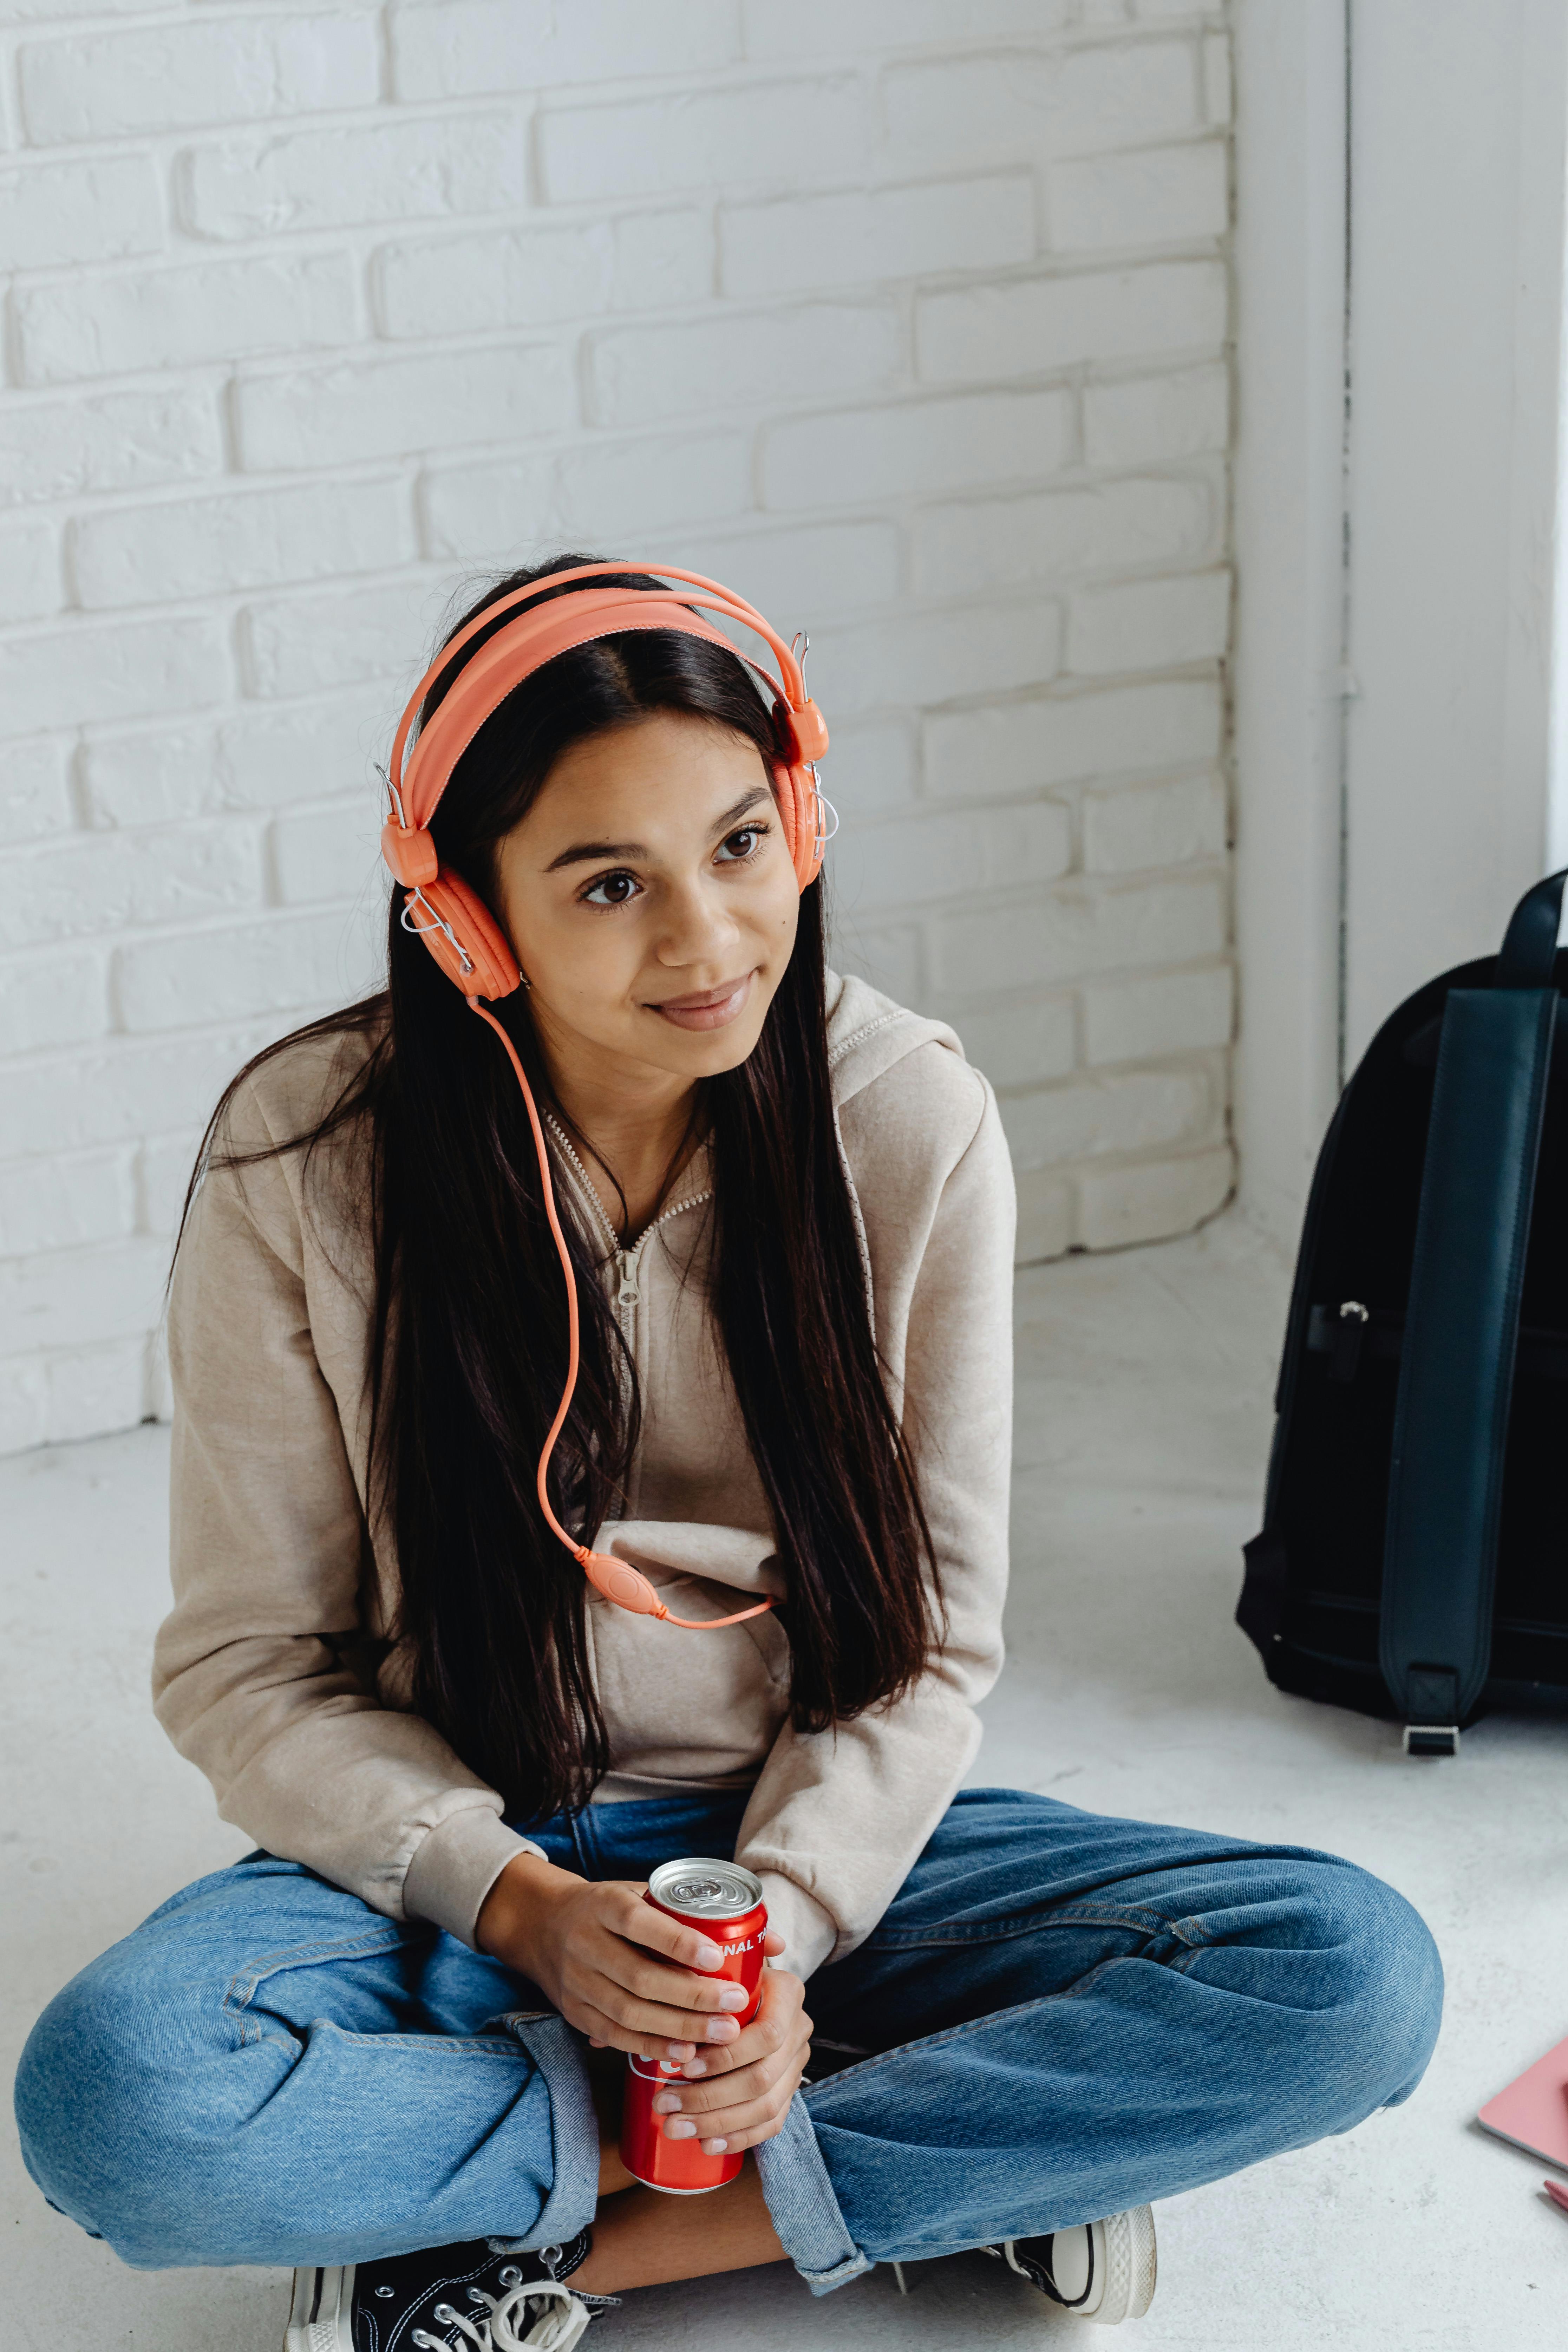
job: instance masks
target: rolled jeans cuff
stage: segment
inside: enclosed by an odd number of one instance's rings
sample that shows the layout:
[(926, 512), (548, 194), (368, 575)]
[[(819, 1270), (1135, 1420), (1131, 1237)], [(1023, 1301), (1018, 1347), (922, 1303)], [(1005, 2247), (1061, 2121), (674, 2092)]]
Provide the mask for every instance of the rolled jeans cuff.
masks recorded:
[(597, 2204), (600, 2159), (599, 2128), (585, 2063), (570, 2028), (557, 2011), (509, 2011), (498, 2021), (522, 2044), (542, 2076), (550, 2098), (553, 2149), (553, 2171), (550, 2192), (534, 2224), (524, 2236), (489, 2240), (494, 2252), (533, 2252), (547, 2246), (565, 2244), (593, 2221)]
[(816, 2294), (826, 2294), (873, 2267), (873, 2262), (853, 2241), (839, 2207), (802, 2095), (796, 2092), (779, 2134), (757, 2147), (755, 2158), (773, 2227), (795, 2269)]

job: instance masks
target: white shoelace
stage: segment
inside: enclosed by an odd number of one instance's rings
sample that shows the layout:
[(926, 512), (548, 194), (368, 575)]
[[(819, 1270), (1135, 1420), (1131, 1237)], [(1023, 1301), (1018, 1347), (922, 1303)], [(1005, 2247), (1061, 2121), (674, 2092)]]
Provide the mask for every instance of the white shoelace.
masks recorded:
[[(437, 2305), (431, 2315), (438, 2326), (457, 2332), (439, 2337), (422, 2328), (414, 2330), (409, 2341), (421, 2352), (572, 2352), (595, 2315), (566, 2285), (544, 2279), (518, 2283), (498, 2299), (475, 2285), (467, 2290), (475, 2312), (466, 2315), (446, 2302)], [(530, 2305), (543, 2306), (531, 2327), (527, 2326)]]

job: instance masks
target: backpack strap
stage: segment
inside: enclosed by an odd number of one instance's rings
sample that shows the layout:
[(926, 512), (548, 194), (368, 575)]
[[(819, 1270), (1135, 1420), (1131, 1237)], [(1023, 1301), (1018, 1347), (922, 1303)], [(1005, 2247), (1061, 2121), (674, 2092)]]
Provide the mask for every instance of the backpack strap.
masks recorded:
[(1537, 884), (1514, 911), (1491, 989), (1450, 991), (1444, 1013), (1422, 1182), (1394, 1423), (1383, 1580), (1379, 1661), (1411, 1754), (1456, 1754), (1460, 1726), (1479, 1700), (1489, 1672), (1492, 1605), (1503, 1475), (1522, 1285), (1555, 1020), (1554, 953), (1566, 873)]

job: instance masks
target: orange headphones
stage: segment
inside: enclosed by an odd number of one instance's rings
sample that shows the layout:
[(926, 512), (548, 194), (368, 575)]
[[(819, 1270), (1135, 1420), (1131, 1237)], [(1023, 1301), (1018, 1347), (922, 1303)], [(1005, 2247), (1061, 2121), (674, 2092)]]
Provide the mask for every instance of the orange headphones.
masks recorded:
[[(548, 1496), (547, 1468), (574, 1391), (579, 1368), (579, 1305), (571, 1259), (558, 1217), (545, 1138), (531, 1090), (512, 1042), (485, 1003), (511, 994), (523, 980), (510, 944), (489, 908), (462, 877), (441, 865), (429, 825), (454, 769), (479, 729), (518, 685), (555, 656), (576, 646), (634, 629), (674, 630), (738, 651), (719, 629), (699, 617), (699, 607), (741, 624), (766, 644), (777, 662), (778, 675), (741, 654), (770, 690), (794, 751), (791, 762), (773, 770), (782, 830), (802, 891), (816, 878), (837, 820), (821, 792), (815, 766), (827, 749), (827, 730), (805, 685), (800, 656), (746, 601), (700, 574), (618, 562), (586, 566), (551, 574), (487, 606), (444, 646), (410, 697), (394, 740), (388, 773), (390, 811), (381, 835), (384, 859), (405, 892), (401, 924), (421, 939), (471, 1008), (500, 1036), (521, 1089), (539, 1160), (545, 1212), (566, 1283), (569, 1343), (566, 1384), (539, 1460), (536, 1486), (543, 1517), (602, 1596), (626, 1609), (692, 1630), (718, 1629), (766, 1612), (773, 1600), (716, 1620), (689, 1621), (671, 1616), (647, 1578), (631, 1565), (576, 1543), (557, 1518)], [(510, 608), (522, 608), (467, 663), (408, 752), (422, 700), (458, 651)], [(689, 585), (693, 595), (585, 583), (639, 569)], [(549, 593), (570, 583), (574, 593), (558, 599)]]

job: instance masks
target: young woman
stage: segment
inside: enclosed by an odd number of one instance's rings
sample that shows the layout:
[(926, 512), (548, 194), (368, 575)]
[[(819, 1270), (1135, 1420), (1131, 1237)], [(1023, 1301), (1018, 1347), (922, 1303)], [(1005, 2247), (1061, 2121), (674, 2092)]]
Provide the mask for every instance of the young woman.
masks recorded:
[[(157, 1648), (160, 1717), (262, 1851), (182, 1892), (60, 1994), (34, 2032), (17, 2085), (26, 2159), (46, 2196), (134, 2264), (296, 2264), (290, 2352), (570, 2343), (607, 2300), (642, 2284), (787, 2259), (818, 2293), (885, 2262), (988, 2247), (1047, 2294), (1101, 2321), (1145, 2308), (1154, 2282), (1150, 2201), (1353, 2124), (1415, 2086), (1436, 2035), (1441, 1974), (1422, 1923), (1384, 1885), (1325, 1854), (1092, 1816), (1030, 1792), (963, 1789), (995, 1672), (1006, 1559), (1012, 1186), (994, 1099), (950, 1031), (825, 970), (816, 718), (785, 647), (770, 704), (712, 622), (751, 609), (570, 557), (502, 583), (450, 637), (394, 751), (388, 989), (261, 1054), (225, 1096), (194, 1187), (173, 1284), (174, 1607)], [(741, 2028), (704, 1937), (638, 1899), (650, 1870), (677, 1855), (731, 1856), (761, 1877), (773, 1927), (760, 2013)], [(747, 2159), (732, 2184), (685, 2200), (634, 2185), (614, 2150), (622, 2052), (675, 2063), (662, 2128)]]

